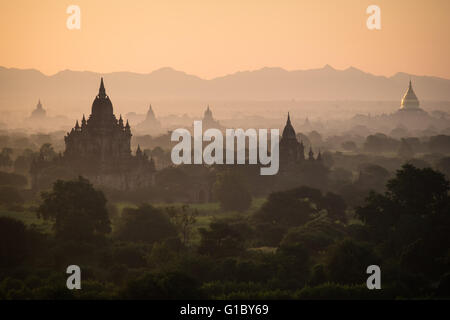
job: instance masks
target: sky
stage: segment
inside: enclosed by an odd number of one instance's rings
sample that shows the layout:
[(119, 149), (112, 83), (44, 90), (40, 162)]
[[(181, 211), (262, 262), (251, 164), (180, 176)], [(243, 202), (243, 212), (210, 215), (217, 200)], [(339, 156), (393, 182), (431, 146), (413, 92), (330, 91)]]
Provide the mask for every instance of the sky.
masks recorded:
[[(442, 0), (225, 0), (38, 0), (0, 0), (0, 66), (25, 69), (34, 68), (48, 75), (64, 70), (93, 71), (103, 73), (121, 71), (148, 73), (163, 67), (169, 67), (208, 79), (240, 71), (254, 70), (266, 67), (280, 67), (289, 70), (322, 68), (326, 63), (337, 69), (345, 69), (352, 66), (372, 74), (390, 76), (398, 72), (436, 76), (450, 79), (450, 0)], [(378, 5), (381, 10), (381, 30), (369, 30), (366, 25), (368, 5)], [(65, 12), (69, 5), (78, 5), (81, 11), (81, 30), (70, 30), (65, 26), (69, 15)]]

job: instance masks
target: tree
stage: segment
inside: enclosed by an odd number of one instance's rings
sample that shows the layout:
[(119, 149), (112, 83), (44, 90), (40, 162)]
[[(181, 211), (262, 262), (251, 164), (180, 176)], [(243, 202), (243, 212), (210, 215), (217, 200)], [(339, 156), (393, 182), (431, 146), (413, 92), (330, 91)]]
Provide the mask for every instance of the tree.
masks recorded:
[(271, 221), (272, 223), (290, 226), (299, 226), (310, 220), (313, 214), (318, 212), (309, 200), (310, 199), (316, 199), (322, 196), (319, 190), (305, 187), (295, 189), (281, 192), (276, 192), (269, 195), (267, 202), (265, 202), (259, 211), (255, 215), (255, 219), (263, 221)]
[(430, 137), (430, 139), (428, 143), (428, 147), (430, 152), (441, 153), (450, 153), (450, 136), (446, 135), (436, 135), (438, 136), (434, 136)]
[(328, 246), (337, 240), (341, 239), (347, 235), (345, 227), (341, 224), (337, 223), (325, 216), (321, 216), (305, 224), (305, 225), (289, 229), (281, 242), (281, 246), (292, 245), (296, 243), (300, 243), (304, 244), (311, 254), (325, 250)]
[(343, 168), (338, 167), (333, 169), (330, 173), (330, 180), (337, 186), (342, 186), (343, 184), (347, 184), (352, 182), (352, 178), (353, 178), (352, 172), (348, 170)]
[(19, 204), (23, 203), (23, 199), (22, 197), (16, 188), (8, 186), (0, 186), (0, 205), (7, 205)]
[(152, 300), (161, 299), (200, 299), (204, 296), (196, 280), (181, 272), (169, 272), (156, 274), (147, 273), (139, 277), (128, 282), (122, 294), (125, 299), (148, 299)]
[(250, 193), (242, 180), (238, 175), (238, 174), (230, 170), (225, 171), (217, 175), (217, 179), (214, 185), (214, 193), (216, 197), (219, 201), (221, 206), (224, 210), (233, 210), (242, 211), (246, 210), (250, 207), (252, 198)]
[(77, 180), (67, 181), (57, 180), (53, 185), (52, 191), (48, 192), (43, 192), (41, 196), (42, 202), (37, 211), (38, 217), (55, 221), (54, 228), (56, 236), (67, 239), (80, 240), (84, 240), (89, 239), (96, 235), (104, 235), (111, 231), (110, 221), (106, 207), (106, 199), (102, 191), (96, 190), (88, 180), (80, 176)]
[(447, 177), (447, 179), (450, 179), (450, 157), (444, 157), (439, 160), (436, 166), (438, 170), (445, 174)]
[(278, 267), (278, 278), (287, 286), (293, 288), (297, 288), (305, 284), (308, 274), (308, 270), (310, 258), (308, 251), (303, 243), (292, 243), (286, 244), (286, 243), (281, 245), (277, 251), (276, 256)]
[(264, 221), (289, 227), (293, 227), (302, 225), (309, 221), (319, 214), (321, 210), (326, 210), (329, 217), (335, 220), (345, 221), (345, 216), (346, 204), (342, 197), (333, 193), (327, 193), (324, 197), (320, 190), (304, 186), (289, 190), (270, 194), (267, 201), (264, 204), (255, 214), (255, 219), (259, 221)]
[(390, 136), (391, 136), (395, 138), (403, 138), (407, 137), (409, 133), (407, 129), (402, 126), (398, 126), (400, 127), (397, 127), (392, 130), (391, 129)]
[(23, 153), (15, 159), (14, 164), (14, 170), (16, 173), (27, 174), (29, 173), (31, 164), (33, 159), (35, 155), (33, 151), (29, 149), (25, 149)]
[(39, 152), (40, 154), (40, 158), (45, 161), (49, 161), (54, 159), (57, 155), (52, 146), (50, 143), (46, 143), (42, 145)]
[(361, 166), (360, 171), (359, 177), (356, 183), (359, 187), (364, 189), (371, 190), (379, 191), (383, 190), (388, 179), (390, 175), (389, 171), (383, 167), (375, 164), (365, 164)]
[(14, 173), (0, 172), (0, 186), (9, 186), (17, 188), (24, 188), (27, 184), (27, 179), (25, 176), (18, 174)]
[(152, 243), (165, 240), (171, 238), (177, 237), (177, 231), (175, 227), (171, 222), (168, 215), (162, 210), (154, 207), (148, 204), (144, 204), (137, 208), (125, 208), (122, 214), (122, 218), (119, 222), (116, 238), (123, 240), (130, 241), (140, 241), (148, 243)]
[(350, 239), (345, 239), (330, 248), (328, 260), (326, 268), (328, 272), (330, 279), (335, 282), (343, 284), (363, 284), (367, 278), (366, 270), (367, 266), (375, 264), (375, 265), (379, 264), (379, 258), (374, 253), (372, 249), (368, 244), (360, 243)]
[(296, 184), (291, 186), (293, 187), (298, 186), (300, 181), (302, 185), (308, 186), (312, 188), (322, 189), (326, 189), (329, 182), (329, 169), (326, 165), (333, 162), (332, 155), (328, 152), (323, 152), (323, 161), (305, 161), (298, 166), (299, 170), (298, 172), (298, 176), (294, 175), (290, 177), (292, 181)]
[(244, 236), (242, 230), (240, 230), (239, 225), (234, 225), (226, 221), (215, 221), (210, 224), (209, 229), (201, 228), (199, 230), (201, 236), (201, 240), (198, 253), (216, 257), (223, 257), (237, 255), (243, 251), (244, 245)]
[(410, 164), (404, 164), (401, 170), (398, 170), (395, 178), (388, 181), (387, 186), (388, 191), (386, 196), (401, 206), (405, 213), (420, 215), (426, 215), (435, 213), (447, 205), (449, 200), (448, 192), (450, 189), (450, 184), (443, 174), (430, 168), (419, 169)]
[(376, 134), (367, 136), (366, 140), (364, 144), (364, 149), (369, 152), (387, 152), (396, 151), (398, 148), (399, 142), (396, 140), (386, 136), (385, 134), (378, 133)]
[(77, 178), (77, 176), (72, 169), (67, 166), (62, 165), (49, 162), (44, 164), (40, 172), (40, 175), (38, 180), (38, 184), (39, 189), (44, 190), (50, 189), (57, 180), (65, 180), (63, 181), (73, 180)]
[(0, 154), (0, 167), (8, 167), (12, 165), (11, 155), (13, 152), (14, 151), (10, 148), (7, 147), (3, 148)]
[(9, 217), (0, 217), (0, 267), (9, 267), (16, 266), (23, 262), (28, 257), (29, 257), (36, 248), (40, 241), (39, 235), (36, 231), (27, 228), (23, 222)]
[(387, 190), (385, 194), (371, 193), (366, 200), (366, 205), (361, 207), (357, 208), (357, 214), (365, 221), (370, 224), (374, 224), (382, 218), (380, 217), (390, 215), (389, 223), (395, 223), (401, 214), (414, 215), (423, 217), (435, 214), (443, 214), (449, 203), (449, 199), (448, 192), (450, 188), (450, 184), (443, 174), (430, 168), (419, 169), (409, 164), (404, 164), (401, 170), (397, 170), (396, 177), (388, 181), (387, 186)]
[(165, 208), (169, 216), (174, 222), (174, 223), (180, 231), (182, 238), (182, 243), (185, 247), (187, 245), (192, 229), (193, 225), (197, 222), (198, 210), (191, 210), (188, 205), (183, 205), (180, 209), (175, 207), (171, 207)]
[(349, 151), (355, 151), (357, 150), (357, 146), (355, 142), (353, 141), (346, 141), (341, 144), (341, 145), (344, 150)]
[(328, 216), (332, 219), (337, 220), (344, 222), (347, 220), (346, 215), (346, 210), (347, 206), (345, 201), (344, 200), (341, 196), (331, 192), (328, 192), (321, 200), (321, 204), (322, 208), (326, 209), (327, 211)]
[(402, 254), (402, 260), (406, 263), (420, 259), (427, 261), (430, 267), (411, 266), (411, 270), (424, 269), (439, 273), (439, 270), (445, 269), (445, 256), (450, 246), (450, 240), (448, 236), (450, 232), (450, 198), (448, 194), (450, 188), (450, 184), (443, 174), (430, 168), (420, 169), (406, 163), (387, 184), (387, 190), (384, 194), (380, 194), (372, 192), (366, 200), (365, 205), (357, 208), (356, 213), (364, 221), (370, 232), (371, 238), (375, 241), (385, 243), (391, 253), (398, 256)]
[(157, 172), (155, 178), (158, 191), (160, 191), (167, 202), (172, 202), (174, 195), (179, 196), (187, 195), (190, 185), (189, 181), (189, 177), (186, 172), (182, 170), (180, 166), (176, 167), (167, 167)]
[(414, 156), (414, 152), (412, 148), (405, 139), (401, 139), (400, 148), (399, 146), (398, 154), (400, 158), (409, 159), (413, 157)]

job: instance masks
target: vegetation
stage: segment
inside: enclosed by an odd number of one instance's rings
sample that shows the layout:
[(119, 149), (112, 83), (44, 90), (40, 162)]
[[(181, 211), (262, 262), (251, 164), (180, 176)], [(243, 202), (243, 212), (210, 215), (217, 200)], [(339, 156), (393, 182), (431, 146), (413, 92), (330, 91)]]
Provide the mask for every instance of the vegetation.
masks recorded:
[(241, 211), (245, 210), (249, 208), (251, 204), (251, 194), (247, 189), (244, 182), (235, 171), (227, 170), (218, 175), (216, 182), (214, 186), (214, 192), (221, 206), (225, 210), (234, 210)]
[[(347, 299), (450, 298), (450, 240), (450, 183), (443, 174), (430, 168), (419, 168), (406, 163), (386, 184), (380, 192), (373, 191), (356, 207), (349, 206), (342, 195), (305, 186), (271, 193), (266, 200), (253, 201), (253, 205), (240, 212), (227, 209), (217, 203), (192, 205), (172, 204), (136, 204), (126, 203), (108, 204), (105, 195), (84, 178), (55, 182), (52, 189), (42, 194), (37, 206), (24, 205), (22, 213), (11, 211), (0, 219), (0, 299), (202, 299)], [(83, 290), (66, 290), (64, 272), (69, 264), (78, 264), (82, 270)], [(367, 265), (380, 265), (383, 290), (368, 290), (365, 285)], [(34, 209), (40, 220), (31, 217)], [(42, 228), (50, 223), (53, 229)]]

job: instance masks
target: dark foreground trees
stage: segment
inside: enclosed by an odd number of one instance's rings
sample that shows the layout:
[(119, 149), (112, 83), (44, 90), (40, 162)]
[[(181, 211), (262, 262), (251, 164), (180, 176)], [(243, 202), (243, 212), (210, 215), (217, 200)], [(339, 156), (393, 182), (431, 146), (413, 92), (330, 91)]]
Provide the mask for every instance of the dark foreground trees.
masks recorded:
[(216, 197), (219, 201), (222, 208), (226, 210), (230, 210), (243, 211), (250, 207), (252, 198), (250, 193), (244, 182), (237, 172), (230, 170), (226, 170), (218, 175), (216, 182), (214, 186), (214, 193)]
[(0, 268), (8, 267), (13, 268), (26, 261), (29, 261), (31, 256), (35, 253), (34, 251), (39, 248), (39, 246), (42, 242), (42, 235), (35, 230), (26, 227), (23, 222), (7, 217), (0, 217)]
[[(0, 299), (52, 299), (56, 298), (113, 299), (186, 299), (205, 298), (228, 299), (345, 299), (450, 298), (449, 188), (448, 181), (440, 174), (430, 169), (419, 169), (407, 164), (387, 184), (386, 194), (373, 193), (357, 211), (360, 221), (355, 218), (340, 197), (309, 188), (298, 188), (271, 195), (265, 205), (254, 215), (221, 213), (211, 220), (205, 219), (201, 210), (197, 221), (191, 220), (193, 211), (175, 206), (167, 208), (145, 205), (117, 212), (114, 237), (97, 237), (98, 241), (75, 241), (48, 234), (39, 248), (29, 245), (40, 242), (31, 237), (34, 229), (14, 221), (0, 219), (0, 262), (15, 263), (0, 266)], [(55, 189), (45, 199), (40, 209), (50, 207), (45, 200), (58, 204), (58, 214), (66, 213), (67, 208), (96, 208), (93, 204), (99, 202), (96, 191), (86, 181), (82, 181), (83, 190), (90, 190), (89, 195), (78, 190), (79, 180)], [(65, 287), (64, 269), (75, 262), (82, 268), (82, 290), (69, 291)], [(368, 276), (366, 270), (369, 265), (380, 265), (382, 290), (368, 290), (366, 284)], [(181, 245), (191, 227), (193, 232), (189, 245)], [(7, 258), (11, 253), (17, 254), (14, 259)], [(83, 200), (79, 203), (74, 201), (82, 196)]]
[(437, 280), (450, 270), (449, 250), (450, 246), (450, 199), (449, 195), (450, 185), (443, 174), (429, 168), (419, 169), (407, 163), (397, 172), (396, 176), (387, 183), (387, 191), (383, 194), (371, 193), (365, 204), (357, 209), (357, 214), (366, 224), (369, 240), (377, 244), (382, 251), (385, 259), (397, 259), (403, 272), (409, 272), (414, 275)]
[(101, 191), (95, 189), (90, 182), (86, 179), (79, 177), (78, 180), (68, 181), (59, 180), (54, 183), (52, 191), (48, 192), (43, 192), (41, 196), (43, 201), (37, 211), (38, 217), (55, 221), (54, 230), (57, 237), (74, 240), (86, 240), (91, 238), (96, 235), (104, 235), (111, 231), (110, 221), (106, 207), (106, 199), (104, 195)]
[(163, 241), (167, 239), (177, 237), (177, 232), (176, 228), (171, 222), (168, 215), (163, 210), (147, 204), (144, 204), (137, 208), (126, 208), (122, 214), (122, 218), (119, 224), (116, 236), (118, 239), (127, 241), (153, 243), (159, 241)]

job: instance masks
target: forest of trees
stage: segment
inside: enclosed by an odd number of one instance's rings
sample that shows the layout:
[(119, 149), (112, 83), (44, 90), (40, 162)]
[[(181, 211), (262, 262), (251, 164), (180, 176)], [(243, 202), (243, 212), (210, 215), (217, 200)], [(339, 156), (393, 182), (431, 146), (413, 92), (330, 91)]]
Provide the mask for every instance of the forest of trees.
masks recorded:
[[(293, 299), (351, 299), (450, 298), (450, 185), (445, 175), (430, 168), (419, 168), (407, 163), (389, 179), (381, 190), (370, 192), (359, 205), (351, 206), (341, 194), (305, 186), (272, 192), (264, 203), (254, 210), (247, 210), (251, 199), (244, 182), (237, 182), (239, 175), (224, 171), (217, 180), (215, 188), (223, 210), (238, 210), (215, 218), (206, 225), (196, 228), (200, 215), (194, 207), (171, 205), (157, 206), (147, 203), (119, 210), (110, 204), (104, 193), (82, 177), (72, 180), (57, 180), (49, 191), (43, 192), (34, 210), (39, 219), (49, 224), (50, 228), (46, 230), (11, 217), (0, 217), (0, 299)], [(82, 290), (67, 290), (66, 285), (66, 267), (73, 264), (79, 265), (82, 271)], [(368, 290), (366, 286), (366, 267), (379, 264), (382, 275), (382, 290)], [(6, 177), (17, 187), (25, 182), (13, 175)]]

